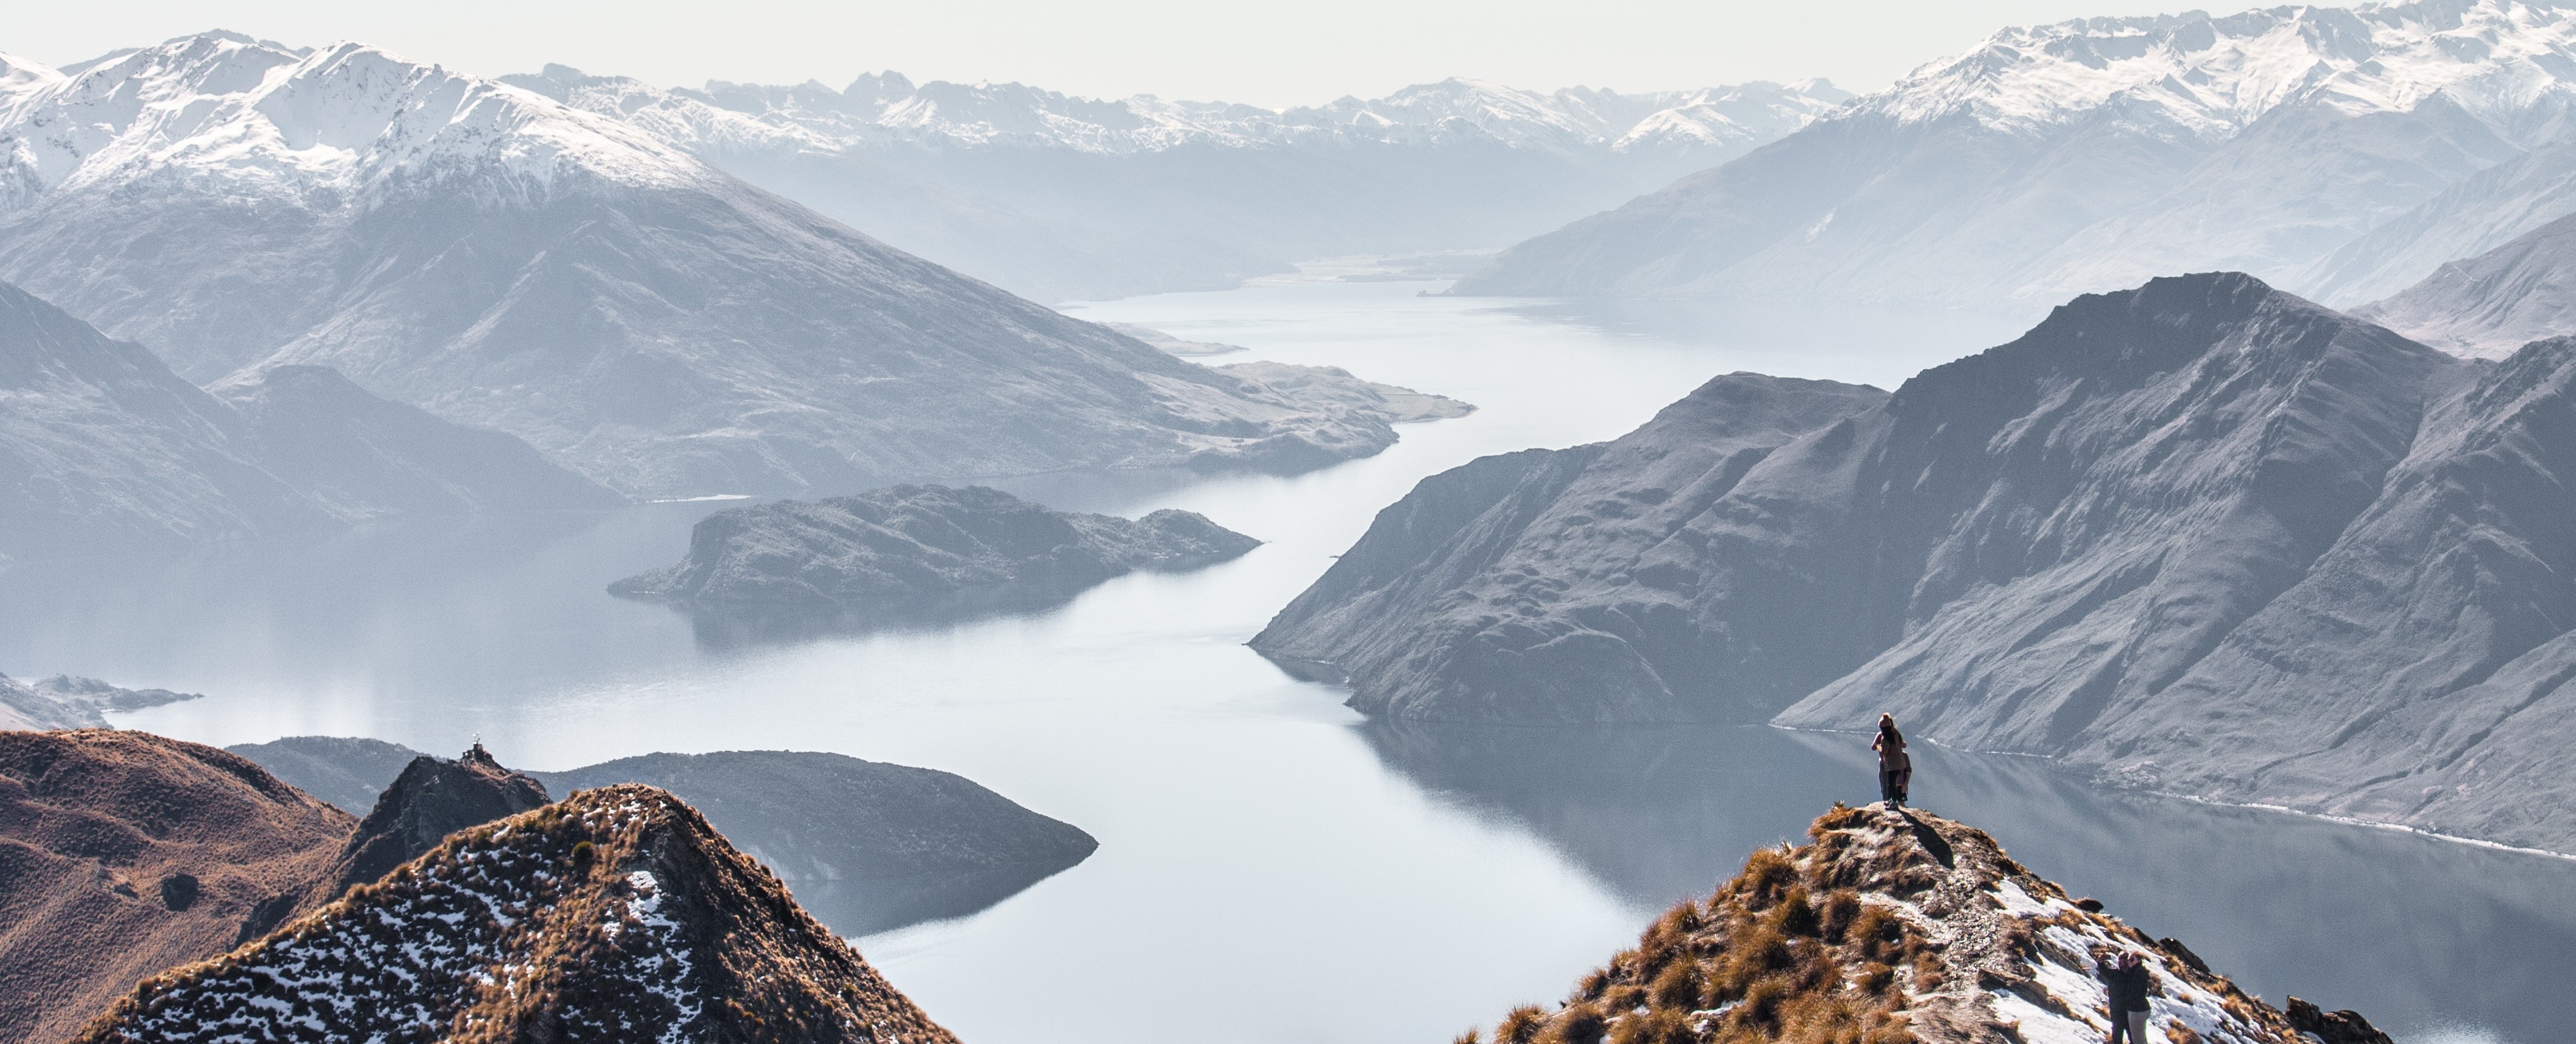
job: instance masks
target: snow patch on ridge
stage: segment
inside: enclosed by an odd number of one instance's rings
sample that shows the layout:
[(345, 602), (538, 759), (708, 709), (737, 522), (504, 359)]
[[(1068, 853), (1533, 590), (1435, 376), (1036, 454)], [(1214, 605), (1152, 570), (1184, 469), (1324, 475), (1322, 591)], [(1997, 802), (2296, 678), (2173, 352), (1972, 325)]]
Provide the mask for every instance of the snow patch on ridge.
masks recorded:
[(2320, 102), (2349, 115), (2411, 111), (2437, 94), (2447, 95), (2477, 117), (2505, 130), (2547, 94), (2570, 95), (2567, 72), (2576, 66), (2576, 12), (2503, 0), (2427, 0), (2353, 8), (2283, 7), (2214, 18), (2202, 12), (2137, 18), (2095, 18), (2002, 30), (1963, 54), (1922, 66), (1889, 90), (1857, 101), (1843, 116), (1873, 115), (1920, 123), (1965, 115), (1997, 130), (2030, 131), (2107, 112), (2127, 122), (2162, 123), (2206, 141), (2224, 140), (2284, 104)]

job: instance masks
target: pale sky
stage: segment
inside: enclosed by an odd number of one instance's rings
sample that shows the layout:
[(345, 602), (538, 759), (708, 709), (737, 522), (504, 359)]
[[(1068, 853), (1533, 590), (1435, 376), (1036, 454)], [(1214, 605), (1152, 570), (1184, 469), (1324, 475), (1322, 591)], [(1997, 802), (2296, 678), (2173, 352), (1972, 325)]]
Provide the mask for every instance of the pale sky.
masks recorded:
[[(1015, 81), (1096, 98), (1136, 94), (1281, 106), (1320, 103), (1345, 94), (1377, 96), (1407, 84), (1461, 76), (1544, 90), (1576, 84), (1639, 91), (1824, 76), (1853, 91), (1881, 88), (1923, 61), (1964, 50), (1999, 26), (2190, 9), (2139, 0), (1599, 0), (1583, 3), (1524, 0), (914, 0), (900, 3), (791, 0), (178, 0), (19, 4), (0, 22), (0, 50), (57, 65), (212, 27), (308, 46), (355, 39), (469, 74), (495, 76), (556, 62), (669, 86), (728, 80), (786, 84), (812, 79), (840, 88), (859, 73), (891, 69), (919, 79)], [(2257, 5), (2223, 1), (2204, 9), (2229, 12)]]

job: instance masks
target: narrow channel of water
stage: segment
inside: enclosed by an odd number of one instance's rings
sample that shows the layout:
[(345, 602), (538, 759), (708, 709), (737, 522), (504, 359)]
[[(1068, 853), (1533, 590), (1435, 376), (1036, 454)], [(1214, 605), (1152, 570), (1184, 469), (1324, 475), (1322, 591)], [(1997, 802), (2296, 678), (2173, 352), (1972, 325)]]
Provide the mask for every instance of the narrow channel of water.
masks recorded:
[[(24, 565), (0, 578), (0, 671), (67, 672), (211, 694), (121, 723), (216, 744), (308, 733), (371, 736), (451, 752), (478, 735), (509, 763), (554, 770), (652, 750), (809, 749), (957, 771), (1101, 839), (1091, 860), (977, 914), (860, 940), (895, 982), (973, 1044), (1055, 1041), (1440, 1041), (1517, 1003), (1554, 999), (1674, 898), (1707, 890), (1756, 846), (1794, 835), (1831, 800), (1871, 797), (1863, 753), (1846, 740), (1765, 730), (1535, 730), (1396, 727), (1364, 723), (1329, 689), (1288, 679), (1240, 645), (1418, 478), (1487, 453), (1613, 438), (1714, 373), (1745, 369), (1882, 384), (2010, 333), (1977, 317), (1838, 314), (1726, 326), (1708, 336), (1560, 307), (1419, 296), (1426, 284), (1337, 282), (1317, 271), (1230, 292), (1137, 298), (1074, 311), (1252, 349), (1215, 358), (1321, 363), (1478, 404), (1472, 417), (1411, 427), (1388, 453), (1304, 476), (1056, 475), (994, 483), (1056, 507), (1124, 513), (1183, 507), (1270, 542), (1240, 560), (1193, 574), (1126, 576), (1045, 613), (922, 629), (759, 642), (699, 633), (673, 612), (608, 598), (608, 581), (677, 559), (693, 521), (727, 504), (651, 504), (611, 514), (489, 520), (461, 530), (391, 529), (306, 546), (241, 548), (181, 562)], [(1919, 788), (1924, 805), (1991, 829), (2029, 865), (2192, 947), (2271, 1000), (2287, 992), (2364, 1010), (2417, 1041), (2459, 1026), (2473, 1038), (2541, 1044), (2576, 1015), (2576, 1002), (2544, 987), (2576, 951), (2575, 864), (2276, 815), (2095, 793), (2020, 761), (1931, 753)]]

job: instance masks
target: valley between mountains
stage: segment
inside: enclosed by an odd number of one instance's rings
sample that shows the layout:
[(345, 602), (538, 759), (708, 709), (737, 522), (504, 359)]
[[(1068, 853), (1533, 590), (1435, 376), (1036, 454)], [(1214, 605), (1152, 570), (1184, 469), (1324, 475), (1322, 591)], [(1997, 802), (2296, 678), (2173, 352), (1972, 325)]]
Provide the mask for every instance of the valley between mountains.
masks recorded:
[[(0, 897), (0, 1041), (1383, 1042), (1478, 1044), (2092, 1044), (2139, 1012), (2140, 1044), (2548, 1044), (2576, 1019), (2562, 973), (2576, 949), (2576, 498), (2576, 9), (2512, 0), (2407, 0), (1980, 25), (1854, 89), (1727, 63), (1610, 89), (1352, 69), (1368, 93), (1273, 106), (836, 67), (825, 81), (664, 85), (624, 74), (614, 32), (523, 64), (207, 29), (92, 56), (0, 54), (0, 670)], [(1250, 67), (1283, 57), (1251, 31), (1213, 52)], [(1890, 33), (1861, 16), (1783, 53)], [(890, 29), (833, 61), (906, 53)]]

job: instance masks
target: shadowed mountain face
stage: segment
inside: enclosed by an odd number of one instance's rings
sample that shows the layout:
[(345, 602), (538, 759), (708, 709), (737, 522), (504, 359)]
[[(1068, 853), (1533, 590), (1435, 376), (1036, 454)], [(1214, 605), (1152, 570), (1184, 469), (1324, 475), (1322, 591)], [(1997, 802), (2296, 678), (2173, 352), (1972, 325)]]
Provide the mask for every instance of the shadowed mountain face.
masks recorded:
[(455, 761), (423, 755), (412, 760), (382, 793), (370, 813), (359, 824), (343, 853), (338, 887), (343, 889), (376, 881), (393, 869), (436, 847), (449, 834), (543, 806), (550, 800), (542, 782), (504, 768), (478, 745)]
[[(1315, 463), (1368, 455), (1394, 441), (1383, 419), (1291, 400), (951, 272), (730, 177), (622, 122), (358, 45), (300, 52), (215, 32), (137, 50), (68, 74), (28, 66), (9, 79), (0, 180), (16, 190), (0, 207), (0, 273), (117, 336), (148, 342), (185, 377), (208, 382), (262, 364), (324, 364), (369, 390), (453, 421), (510, 432), (577, 472), (630, 495), (670, 496), (864, 487), (902, 476), (1012, 474), (1089, 466)], [(40, 129), (59, 124), (84, 128), (70, 139)]]
[(233, 745), (227, 750), (256, 762), (302, 790), (343, 810), (372, 810), (384, 788), (401, 775), (414, 760), (426, 755), (406, 747), (378, 740), (346, 737), (296, 736), (263, 743)]
[(779, 883), (669, 793), (637, 785), (589, 790), (559, 804), (457, 834), (375, 886), (353, 893), (283, 931), (221, 958), (155, 975), (75, 1038), (85, 1042), (388, 1038), (423, 1024), (461, 1026), (502, 1039), (874, 1041), (891, 1038), (940, 1044), (956, 1040), (892, 987), (850, 947), (804, 913)]
[[(466, 780), (478, 792), (501, 794), (512, 786), (560, 793), (621, 783), (641, 783), (670, 790), (714, 821), (732, 842), (790, 882), (804, 904), (845, 934), (856, 936), (976, 912), (1088, 857), (1098, 843), (1079, 828), (1037, 813), (955, 774), (814, 752), (735, 751), (704, 754), (649, 754), (558, 772), (512, 773), (504, 780), (487, 771)], [(425, 762), (452, 775), (467, 769), (386, 742), (329, 737), (294, 737), (233, 749), (273, 767), (285, 778), (309, 789), (339, 787), (372, 803), (401, 767)], [(368, 822), (388, 815), (385, 803)]]
[(217, 749), (136, 732), (87, 730), (63, 732), (0, 731), (0, 1042), (62, 1041), (142, 977), (231, 948), (261, 909), (325, 876), (355, 821), (301, 793), (241, 757)]
[[(1880, 403), (1886, 393), (1864, 386), (1738, 374), (1715, 378), (1635, 432), (1614, 442), (1559, 451), (1533, 450), (1482, 459), (1430, 478), (1376, 519), (1366, 536), (1251, 641), (1254, 648), (1298, 670), (1350, 681), (1355, 705), (1370, 713), (1429, 719), (1568, 721), (1767, 716), (1776, 706), (1748, 705), (1714, 681), (1695, 685), (1664, 677), (1708, 645), (1667, 544), (1691, 539), (1686, 524), (1711, 510), (1780, 445)], [(1775, 614), (1759, 623), (1794, 631), (1807, 625)]]
[(446, 516), (482, 511), (604, 507), (623, 502), (609, 490), (547, 462), (527, 444), (502, 433), (470, 429), (368, 394), (326, 368), (297, 365), (249, 372), (208, 393), (183, 380), (141, 346), (108, 338), (87, 324), (13, 286), (0, 288), (0, 454), (0, 555), (78, 554), (177, 546), (252, 535), (309, 531), (389, 516)]
[[(2048, 755), (2135, 785), (2380, 819), (2547, 848), (2576, 844), (2576, 821), (2563, 814), (2571, 764), (2547, 723), (2565, 715), (2564, 622), (2576, 618), (2576, 542), (2560, 477), (2576, 462), (2567, 388), (2576, 378), (2576, 342), (2541, 342), (2494, 366), (2462, 362), (2237, 275), (2198, 275), (2075, 300), (2016, 342), (1920, 374), (1883, 402), (1770, 449), (1711, 496), (1660, 528), (1628, 528), (1600, 509), (1675, 487), (1639, 464), (1588, 463), (1593, 492), (1522, 505), (1446, 488), (1520, 458), (1492, 458), (1427, 482), (1255, 641), (1267, 654), (1347, 669), (1358, 707), (1394, 717), (1519, 721), (1769, 720), (1803, 728), (1859, 728), (1889, 710), (1913, 733), (1966, 747)], [(1445, 514), (1459, 520), (1408, 538), (1396, 522)], [(1445, 575), (1409, 564), (1455, 560), (1467, 566)], [(1652, 444), (1655, 424), (1621, 441)]]

